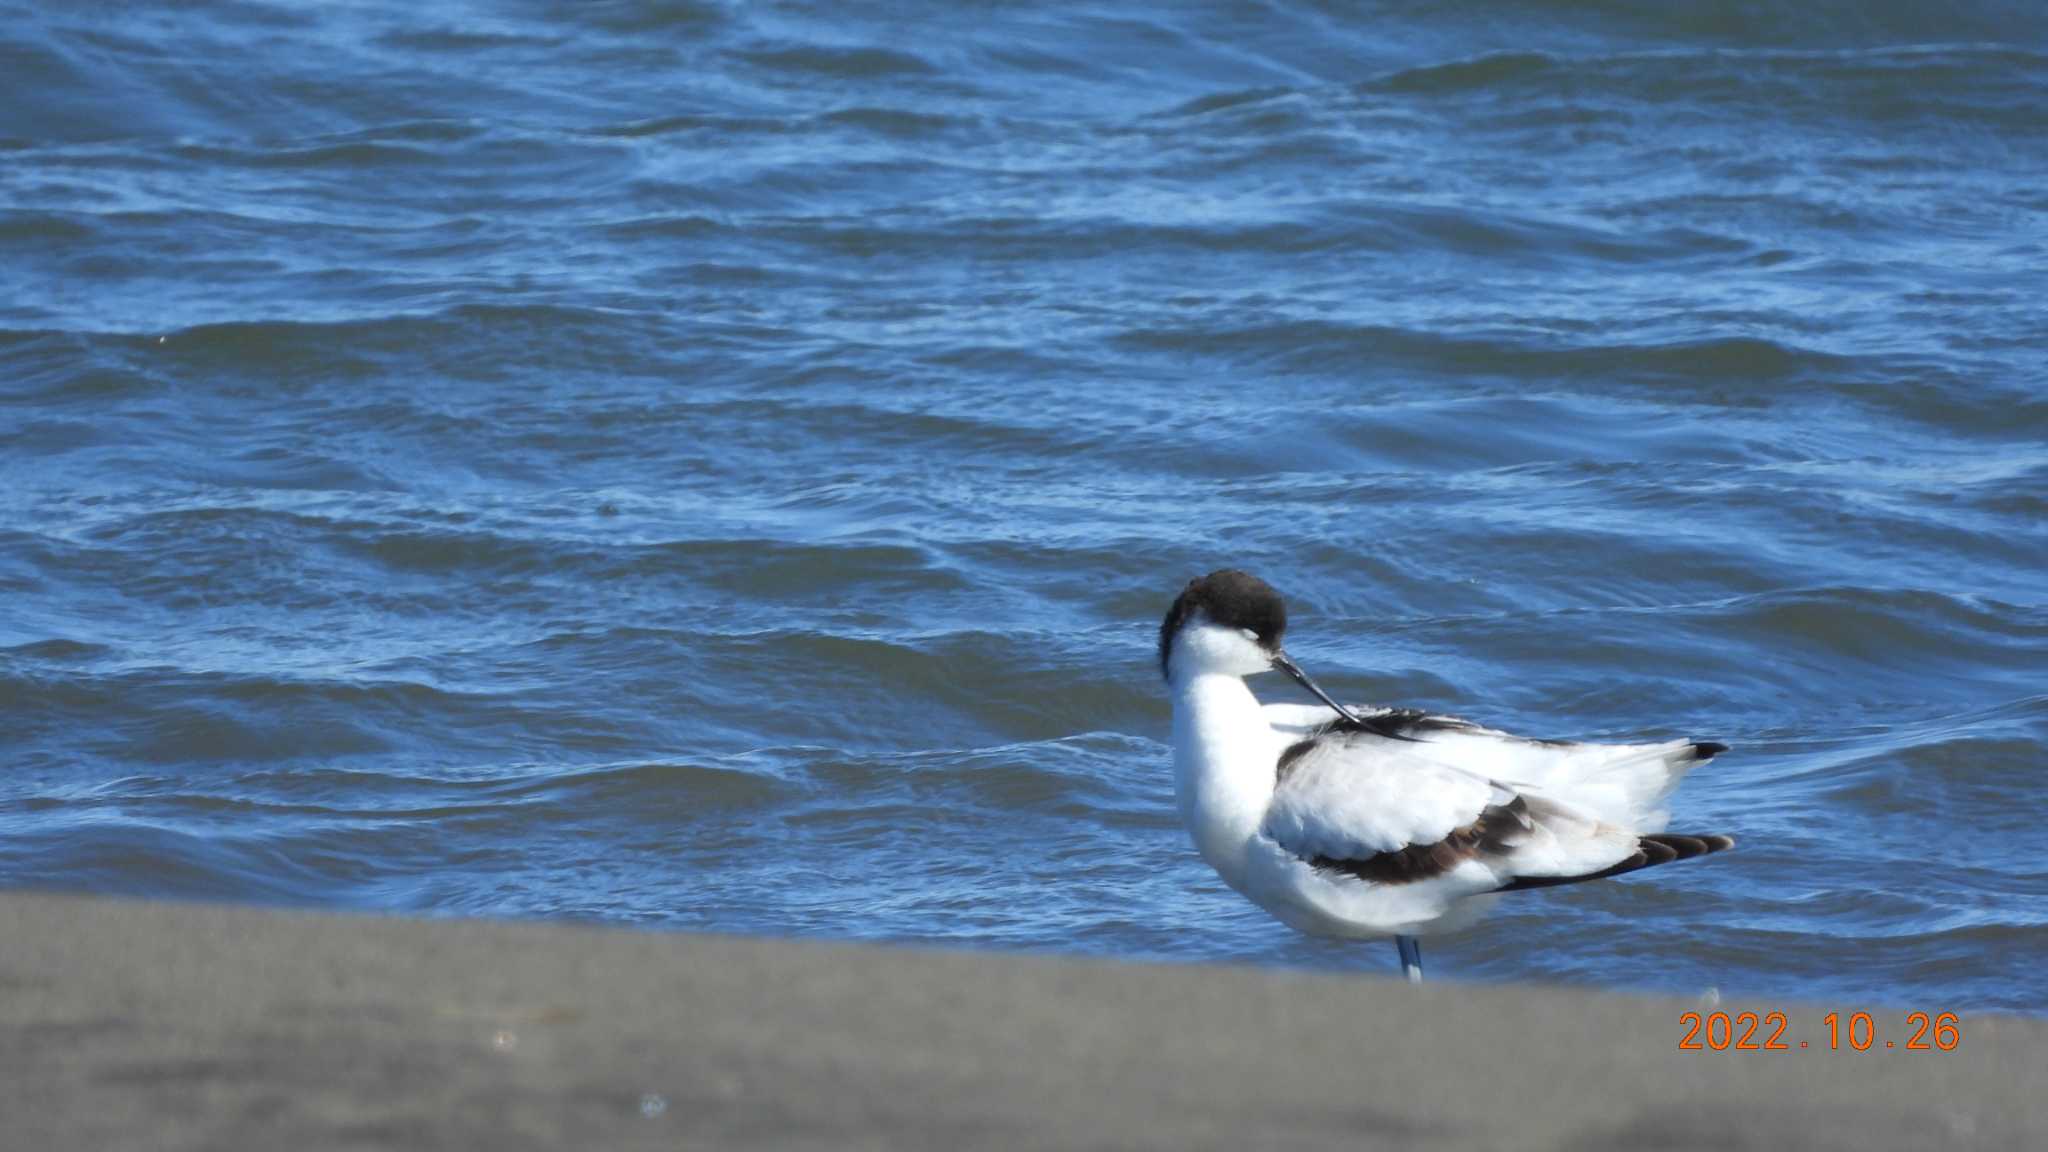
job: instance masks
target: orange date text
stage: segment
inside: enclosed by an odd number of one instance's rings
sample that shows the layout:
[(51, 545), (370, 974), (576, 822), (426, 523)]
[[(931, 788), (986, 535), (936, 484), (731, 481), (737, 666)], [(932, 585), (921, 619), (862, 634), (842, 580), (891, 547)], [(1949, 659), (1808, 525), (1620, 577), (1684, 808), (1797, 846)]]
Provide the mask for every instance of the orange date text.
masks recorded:
[(1794, 1024), (1784, 1012), (1715, 1012), (1687, 1012), (1680, 1015), (1682, 1034), (1677, 1047), (1682, 1051), (1789, 1051), (1824, 1048), (1829, 1051), (1899, 1050), (1913, 1052), (1954, 1051), (1962, 1041), (1961, 1021), (1956, 1013), (1908, 1012), (1896, 1027), (1887, 1019), (1883, 1025), (1870, 1012), (1826, 1013), (1805, 1038), (1795, 1034)]

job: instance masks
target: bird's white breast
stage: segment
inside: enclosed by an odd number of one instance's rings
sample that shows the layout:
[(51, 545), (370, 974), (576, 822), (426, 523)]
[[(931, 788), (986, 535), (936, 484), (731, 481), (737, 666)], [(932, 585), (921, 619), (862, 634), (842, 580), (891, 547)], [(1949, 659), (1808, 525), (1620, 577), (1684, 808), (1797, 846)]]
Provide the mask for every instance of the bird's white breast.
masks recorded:
[(1266, 723), (1258, 702), (1240, 677), (1229, 675), (1195, 675), (1174, 683), (1174, 739), (1177, 798), (1182, 819), (1199, 851), (1229, 885), (1245, 893), (1248, 843), (1256, 835), (1272, 797), (1275, 765), (1285, 740)]

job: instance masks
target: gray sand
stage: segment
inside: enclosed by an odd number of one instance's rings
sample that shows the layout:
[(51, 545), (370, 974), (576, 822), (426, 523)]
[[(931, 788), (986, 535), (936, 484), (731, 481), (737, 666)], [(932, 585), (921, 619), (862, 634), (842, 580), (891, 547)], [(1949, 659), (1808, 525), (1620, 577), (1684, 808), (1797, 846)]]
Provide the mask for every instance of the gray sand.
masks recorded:
[[(1550, 988), (1428, 985), (1244, 969), (1163, 966), (493, 922), (436, 922), (24, 894), (0, 894), (0, 1148), (150, 1149), (759, 1147), (764, 1148), (1200, 1148), (1827, 1149), (2048, 1148), (2048, 1021), (1966, 1016), (1957, 1051), (1907, 1052), (1904, 1013), (1869, 1005), (1721, 1004), (1720, 1011), (1786, 1011), (1793, 1052), (1679, 1052), (1680, 1014), (1705, 1005)], [(1828, 1051), (1823, 1013), (1872, 1010), (1881, 1031), (1873, 1052)]]

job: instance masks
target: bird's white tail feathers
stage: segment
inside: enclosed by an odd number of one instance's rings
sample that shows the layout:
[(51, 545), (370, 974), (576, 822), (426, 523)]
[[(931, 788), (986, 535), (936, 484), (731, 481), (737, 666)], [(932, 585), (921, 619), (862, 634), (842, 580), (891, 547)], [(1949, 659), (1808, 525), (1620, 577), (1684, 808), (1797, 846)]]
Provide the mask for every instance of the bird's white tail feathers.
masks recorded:
[(1655, 745), (1581, 746), (1540, 785), (1540, 791), (1610, 823), (1639, 834), (1660, 832), (1668, 825), (1669, 813), (1665, 802), (1690, 769), (1726, 749), (1721, 745), (1687, 740)]

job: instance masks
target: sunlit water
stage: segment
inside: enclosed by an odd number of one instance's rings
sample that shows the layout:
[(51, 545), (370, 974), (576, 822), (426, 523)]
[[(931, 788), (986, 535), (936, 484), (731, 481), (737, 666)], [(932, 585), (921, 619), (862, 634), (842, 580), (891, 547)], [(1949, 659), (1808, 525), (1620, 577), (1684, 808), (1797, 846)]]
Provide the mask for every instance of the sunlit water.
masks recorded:
[(1344, 697), (1436, 707), (1541, 736), (1715, 738), (1735, 747), (1681, 790), (1674, 827), (1737, 835), (1737, 852), (1620, 881), (1514, 897), (1485, 927), (1428, 945), (1437, 977), (1740, 992), (1933, 1011), (2048, 1007), (2048, 311), (2048, 26), (2025, 6), (1830, 4), (1664, 16), (1578, 5), (1320, 7), (1290, 2), (1142, 16), (1104, 8), (653, 4), (0, 6), (0, 778), (0, 882), (7, 886), (1391, 972), (1394, 949), (1302, 939), (1221, 889), (1175, 823), (1153, 631), (1182, 581), (1225, 563), (1264, 573), (1293, 599), (1295, 655)]

